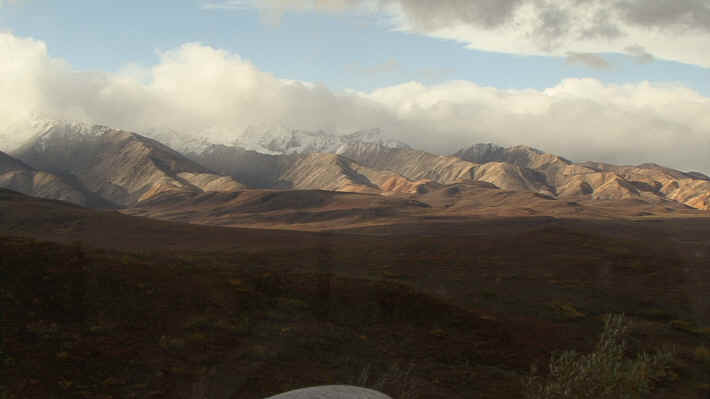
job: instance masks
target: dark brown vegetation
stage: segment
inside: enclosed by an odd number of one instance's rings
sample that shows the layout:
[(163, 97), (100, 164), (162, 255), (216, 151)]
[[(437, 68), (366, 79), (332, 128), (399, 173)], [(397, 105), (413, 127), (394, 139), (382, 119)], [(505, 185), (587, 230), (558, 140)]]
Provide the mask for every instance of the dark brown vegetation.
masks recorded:
[(704, 398), (708, 396), (710, 329), (708, 219), (672, 217), (569, 219), (549, 217), (449, 217), (443, 215), (323, 232), (278, 231), (187, 225), (96, 211), (4, 192), (0, 194), (0, 338), (0, 398), (88, 397), (139, 398), (257, 398), (310, 385), (380, 380), (382, 375), (400, 376), (382, 382), (382, 390), (396, 399), (417, 387), (418, 398), (522, 398), (522, 380), (532, 364), (547, 364), (553, 352), (573, 349), (585, 353), (593, 350), (607, 313), (625, 313), (634, 324), (627, 346), (628, 355), (673, 346), (677, 355), (669, 373), (656, 386), (655, 397)]
[(593, 352), (581, 354), (572, 349), (553, 354), (549, 363), (547, 376), (538, 376), (535, 369), (524, 381), (523, 391), (527, 399), (554, 399), (558, 398), (577, 399), (593, 398), (598, 399), (634, 399), (644, 397), (651, 393), (657, 384), (678, 378), (673, 369), (675, 352), (671, 349), (659, 349), (654, 353), (645, 352), (637, 353), (634, 358), (628, 356), (626, 338), (632, 326), (623, 315), (610, 315), (605, 318), (604, 328)]

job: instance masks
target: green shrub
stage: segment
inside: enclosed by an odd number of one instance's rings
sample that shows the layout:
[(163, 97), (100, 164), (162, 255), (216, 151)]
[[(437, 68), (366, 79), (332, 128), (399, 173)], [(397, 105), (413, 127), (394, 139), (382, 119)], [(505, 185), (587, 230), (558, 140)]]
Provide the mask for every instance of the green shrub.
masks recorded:
[(552, 355), (549, 365), (549, 374), (546, 378), (538, 375), (535, 369), (523, 380), (524, 396), (529, 399), (638, 399), (651, 391), (655, 384), (672, 376), (670, 365), (673, 359), (673, 353), (660, 351), (654, 354), (642, 353), (634, 358), (625, 357), (626, 347), (625, 338), (629, 332), (630, 324), (623, 315), (610, 315), (605, 320), (605, 326), (594, 351), (587, 354), (581, 354), (574, 351), (566, 351)]

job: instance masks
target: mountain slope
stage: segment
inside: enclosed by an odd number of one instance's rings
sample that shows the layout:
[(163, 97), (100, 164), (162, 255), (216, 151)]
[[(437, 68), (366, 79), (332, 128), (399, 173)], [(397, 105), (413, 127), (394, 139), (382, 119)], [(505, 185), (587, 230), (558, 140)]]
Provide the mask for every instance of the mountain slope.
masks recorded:
[(18, 149), (16, 156), (23, 161), (37, 168), (55, 173), (72, 175), (89, 190), (112, 202), (122, 206), (129, 206), (165, 191), (230, 191), (244, 187), (231, 178), (217, 175), (158, 142), (137, 134), (100, 126), (79, 125), (68, 123), (59, 123), (40, 133), (27, 143)]
[(378, 170), (361, 165), (354, 161), (339, 155), (322, 153), (315, 153), (299, 157), (280, 177), (281, 184), (287, 184), (289, 188), (300, 189), (317, 189), (335, 191), (380, 193), (384, 194), (403, 193), (415, 193), (420, 186), (429, 184), (430, 180), (425, 179), (416, 181), (410, 180), (396, 173), (386, 170)]
[(390, 148), (410, 148), (405, 144), (396, 140), (386, 138), (380, 129), (363, 130), (344, 135), (340, 135), (321, 131), (314, 132), (296, 129), (291, 129), (281, 126), (271, 128), (250, 127), (234, 140), (233, 144), (242, 148), (268, 154), (298, 154), (321, 153), (334, 153), (344, 145), (361, 142), (378, 144)]
[(442, 185), (446, 185), (470, 181), (479, 181), (491, 183), (504, 190), (529, 191), (549, 195), (554, 195), (554, 189), (547, 184), (545, 176), (539, 172), (521, 165), (496, 161), (491, 161), (492, 157), (479, 157), (480, 162), (470, 162), (455, 156), (440, 156), (412, 149), (390, 148), (374, 143), (352, 143), (337, 150), (339, 154), (352, 159), (368, 167), (376, 169), (390, 170), (410, 180), (428, 180)]
[(141, 203), (137, 207), (123, 210), (124, 214), (172, 221), (223, 226), (251, 225), (271, 228), (276, 227), (289, 227), (330, 228), (334, 226), (359, 225), (390, 222), (399, 216), (414, 214), (428, 208), (427, 204), (411, 199), (393, 198), (375, 194), (315, 190), (252, 190), (223, 193), (164, 193)]
[(364, 166), (375, 169), (391, 171), (411, 180), (429, 179), (442, 184), (449, 184), (465, 180), (469, 180), (473, 177), (474, 171), (477, 165), (454, 157), (439, 156), (421, 151), (405, 148), (392, 148), (376, 143), (353, 142), (338, 149), (338, 154), (353, 160)]
[[(527, 191), (514, 191), (502, 190), (490, 183), (476, 181), (455, 184), (432, 189), (428, 192), (415, 195), (411, 197), (432, 206), (432, 214), (443, 216), (466, 217), (476, 216), (487, 217), (506, 217), (549, 216), (557, 218), (572, 218), (576, 220), (587, 218), (600, 219), (633, 218), (650, 216), (657, 217), (681, 217), (696, 218), (708, 215), (690, 207), (670, 200), (649, 201), (642, 199), (610, 195), (602, 201), (591, 197), (581, 198), (574, 201)], [(614, 188), (612, 184), (605, 192), (611, 192)]]
[(252, 188), (270, 188), (278, 185), (280, 177), (289, 166), (298, 159), (299, 155), (275, 155), (265, 154), (235, 146), (219, 145), (210, 145), (205, 150), (198, 153), (191, 153), (186, 156), (192, 160), (222, 175), (230, 176)]
[[(564, 158), (529, 147), (521, 146), (505, 148), (491, 144), (477, 144), (456, 153), (456, 157), (472, 162), (500, 162), (534, 171), (540, 174), (552, 193), (560, 197), (587, 197), (599, 200), (643, 199), (649, 201), (660, 201), (671, 200), (699, 209), (710, 209), (708, 201), (710, 197), (710, 178), (700, 173), (687, 173), (653, 164), (646, 164), (635, 166), (620, 166), (597, 162), (575, 163)], [(522, 185), (518, 188), (510, 186), (504, 188), (530, 190)]]
[(332, 191), (371, 192), (377, 192), (379, 188), (357, 170), (358, 166), (353, 162), (335, 154), (313, 153), (301, 158), (291, 166), (280, 176), (280, 180), (294, 189), (316, 189)]
[(500, 188), (505, 190), (516, 191), (526, 191), (548, 195), (554, 195), (554, 189), (548, 186), (544, 177), (540, 173), (533, 170), (508, 163), (500, 162), (489, 162), (482, 165), (476, 169), (473, 178), (473, 180), (491, 183)]
[(31, 196), (43, 198), (60, 200), (80, 205), (89, 205), (90, 201), (82, 190), (59, 176), (46, 172), (35, 170), (22, 162), (0, 151), (0, 187), (16, 191)]
[(330, 153), (320, 153), (281, 155), (264, 154), (234, 146), (212, 145), (200, 154), (190, 154), (191, 159), (221, 174), (231, 176), (253, 188), (315, 189), (337, 191), (396, 193), (412, 193), (417, 191), (421, 185), (432, 183), (428, 180), (410, 180), (394, 172), (369, 168), (342, 156)]
[(567, 159), (526, 146), (517, 146), (506, 148), (492, 144), (477, 144), (461, 150), (453, 156), (475, 163), (502, 162), (517, 166), (523, 168), (531, 169), (543, 174), (545, 179), (545, 183), (551, 186), (556, 186), (567, 182), (564, 176), (595, 172), (594, 170), (588, 169), (580, 165), (577, 165)]

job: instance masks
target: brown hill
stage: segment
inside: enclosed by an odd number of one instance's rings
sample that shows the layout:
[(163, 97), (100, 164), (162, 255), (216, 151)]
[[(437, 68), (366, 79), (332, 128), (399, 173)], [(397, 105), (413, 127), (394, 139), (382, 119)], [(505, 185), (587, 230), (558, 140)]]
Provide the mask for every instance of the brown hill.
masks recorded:
[(282, 185), (295, 189), (316, 189), (333, 191), (379, 193), (387, 194), (400, 193), (412, 193), (417, 192), (418, 187), (429, 183), (429, 180), (412, 181), (392, 171), (375, 169), (363, 166), (354, 161), (339, 155), (323, 153), (314, 153), (299, 157), (278, 177)]
[(0, 187), (20, 192), (31, 196), (43, 198), (60, 200), (82, 205), (89, 205), (90, 201), (82, 190), (59, 176), (49, 173), (36, 170), (18, 160), (0, 151)]
[[(520, 146), (505, 148), (489, 144), (478, 144), (454, 154), (459, 158), (473, 162), (500, 162), (537, 172), (543, 181), (533, 180), (550, 187), (550, 193), (562, 198), (577, 197), (606, 200), (641, 199), (648, 201), (674, 201), (704, 210), (709, 209), (707, 201), (710, 184), (708, 177), (699, 173), (687, 173), (653, 164), (646, 164), (635, 166), (620, 166), (596, 162), (575, 163), (559, 156), (548, 154), (530, 147)], [(522, 183), (517, 186), (511, 185), (506, 188), (540, 192), (540, 190), (531, 190)]]
[(279, 180), (293, 189), (318, 189), (332, 191), (371, 192), (379, 191), (379, 187), (370, 181), (361, 171), (375, 173), (377, 172), (365, 170), (351, 161), (335, 154), (313, 153), (297, 159), (280, 177)]
[(268, 155), (242, 149), (238, 147), (221, 145), (209, 147), (204, 153), (191, 155), (192, 159), (222, 174), (230, 176), (252, 188), (272, 188), (341, 191), (391, 194), (392, 193), (414, 193), (421, 185), (431, 183), (427, 180), (412, 181), (392, 171), (369, 168), (343, 156), (329, 153), (312, 153), (300, 155)]
[(325, 229), (357, 225), (383, 223), (421, 211), (430, 206), (412, 199), (398, 198), (372, 194), (315, 190), (245, 190), (226, 193), (165, 193), (140, 203), (137, 207), (121, 211), (126, 214), (180, 222), (226, 226), (285, 227), (289, 228)]
[(560, 218), (589, 219), (636, 219), (640, 217), (705, 217), (705, 213), (671, 200), (656, 200), (650, 201), (637, 198), (577, 198), (573, 201), (569, 198), (562, 198), (526, 191), (515, 191), (501, 190), (492, 184), (483, 182), (467, 182), (435, 188), (425, 193), (421, 193), (412, 197), (431, 206), (427, 214), (442, 216), (455, 216), (464, 218), (473, 216), (488, 217), (505, 217), (540, 216)]
[(54, 173), (71, 175), (90, 191), (113, 203), (123, 206), (130, 206), (163, 192), (233, 191), (243, 186), (231, 178), (217, 175), (206, 168), (186, 158), (160, 143), (137, 134), (100, 126), (92, 126), (87, 129), (77, 131), (74, 125), (58, 125), (41, 133), (19, 149), (16, 153), (17, 158), (37, 168)]
[(544, 174), (523, 165), (506, 162), (481, 160), (485, 162), (469, 162), (455, 156), (440, 156), (421, 151), (405, 148), (390, 148), (374, 143), (352, 143), (340, 148), (338, 153), (355, 161), (369, 168), (392, 171), (408, 179), (422, 181), (431, 181), (444, 185), (470, 181), (480, 181), (492, 183), (501, 189), (529, 191), (549, 195), (554, 194), (554, 189), (547, 184)]
[(298, 248), (303, 246), (305, 242), (317, 242), (317, 237), (310, 233), (248, 229), (229, 227), (191, 225), (125, 215), (113, 210), (99, 210), (86, 208), (65, 202), (32, 197), (13, 191), (0, 188), (0, 235), (29, 236), (40, 239), (69, 243), (80, 241), (89, 246), (132, 251), (139, 251), (148, 249), (169, 251), (182, 250), (197, 250), (206, 251), (236, 249), (255, 250), (271, 250), (275, 248)]
[(502, 190), (492, 184), (477, 180), (445, 186), (431, 183), (420, 185), (416, 193), (410, 194), (397, 193), (386, 196), (380, 194), (326, 191), (320, 190), (247, 190), (225, 193), (164, 193), (142, 202), (135, 207), (122, 210), (124, 214), (178, 222), (213, 225), (317, 231), (345, 230), (377, 225), (381, 226), (414, 223), (425, 223), (430, 220), (467, 220), (473, 217), (543, 217), (604, 220), (667, 217), (702, 217), (704, 213), (673, 201), (665, 200), (649, 201), (637, 198), (600, 199), (580, 198), (573, 201), (533, 192)]
[(353, 160), (364, 166), (375, 169), (392, 171), (410, 180), (431, 180), (443, 184), (449, 184), (465, 180), (470, 180), (473, 176), (476, 165), (462, 160), (455, 157), (439, 156), (425, 152), (404, 148), (391, 148), (375, 143), (352, 143), (339, 148), (338, 154)]
[(548, 186), (545, 182), (545, 178), (536, 171), (518, 166), (513, 164), (500, 162), (490, 162), (477, 167), (473, 176), (473, 180), (491, 183), (502, 189), (514, 191), (525, 191), (550, 195), (554, 195), (554, 189)]

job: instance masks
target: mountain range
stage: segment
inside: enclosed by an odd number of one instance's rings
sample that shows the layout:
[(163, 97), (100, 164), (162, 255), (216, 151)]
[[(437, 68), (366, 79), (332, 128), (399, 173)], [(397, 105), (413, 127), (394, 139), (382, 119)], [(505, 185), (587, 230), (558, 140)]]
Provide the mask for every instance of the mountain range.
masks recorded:
[[(503, 147), (493, 144), (476, 144), (450, 155), (431, 154), (390, 138), (378, 129), (340, 135), (283, 128), (258, 129), (252, 128), (220, 144), (170, 131), (146, 130), (145, 135), (104, 126), (62, 121), (45, 121), (33, 124), (28, 140), (14, 146), (9, 153), (0, 153), (0, 186), (32, 196), (61, 200), (88, 207), (119, 208), (128, 213), (192, 221), (187, 215), (200, 215), (200, 221), (221, 224), (239, 223), (224, 220), (224, 214), (245, 215), (259, 202), (296, 209), (306, 204), (328, 204), (329, 212), (348, 208), (379, 209), (380, 215), (411, 209), (438, 208), (476, 213), (496, 205), (502, 198), (515, 197), (517, 208), (537, 208), (539, 199), (550, 199), (560, 206), (577, 201), (602, 206), (605, 201), (629, 201), (669, 209), (710, 209), (710, 178), (702, 173), (680, 171), (654, 164), (622, 166), (596, 162), (576, 162), (526, 146)], [(335, 196), (320, 191), (352, 193), (365, 196)], [(220, 217), (215, 216), (214, 209), (220, 209)], [(304, 191), (292, 194), (284, 193), (293, 190)]]

